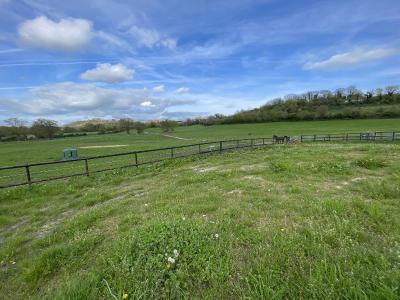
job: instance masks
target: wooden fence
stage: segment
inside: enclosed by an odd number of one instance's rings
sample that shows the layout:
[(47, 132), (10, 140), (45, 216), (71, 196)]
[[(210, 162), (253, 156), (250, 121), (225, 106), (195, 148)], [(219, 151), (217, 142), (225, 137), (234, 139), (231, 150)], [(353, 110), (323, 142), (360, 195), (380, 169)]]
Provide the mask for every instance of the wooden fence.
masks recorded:
[[(217, 141), (147, 150), (126, 152), (117, 154), (105, 155), (81, 158), (74, 160), (65, 160), (34, 163), (4, 167), (0, 167), (0, 188), (4, 188), (23, 185), (29, 185), (53, 180), (79, 176), (88, 176), (95, 173), (125, 168), (134, 167), (163, 161), (167, 159), (179, 158), (225, 151), (259, 147), (275, 144), (272, 138), (254, 138), (250, 139), (241, 139)], [(400, 131), (392, 131), (390, 132), (354, 133), (315, 135), (302, 135), (296, 138), (292, 138), (291, 141), (304, 142), (350, 141), (400, 141)]]

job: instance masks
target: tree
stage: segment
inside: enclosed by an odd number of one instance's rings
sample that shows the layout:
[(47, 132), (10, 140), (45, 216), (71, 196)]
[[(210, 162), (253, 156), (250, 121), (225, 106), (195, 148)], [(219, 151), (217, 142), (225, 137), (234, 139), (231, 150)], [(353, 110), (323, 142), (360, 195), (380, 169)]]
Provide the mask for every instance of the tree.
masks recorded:
[(378, 98), (380, 102), (382, 100), (383, 90), (382, 88), (378, 88), (375, 90), (375, 94), (379, 97)]
[(53, 138), (54, 136), (60, 129), (56, 121), (45, 119), (37, 119), (33, 124), (31, 128), (31, 132), (39, 138)]
[(66, 133), (73, 133), (78, 132), (78, 129), (74, 127), (70, 126), (64, 126), (62, 129), (63, 132)]
[(176, 121), (170, 120), (164, 120), (160, 122), (160, 126), (164, 133), (165, 132), (170, 132), (174, 131), (174, 128), (178, 126), (178, 123)]
[(326, 105), (322, 105), (317, 108), (317, 117), (321, 119), (323, 119), (327, 116), (328, 110), (328, 106)]
[(120, 129), (126, 131), (127, 134), (130, 134), (130, 128), (131, 130), (134, 126), (135, 122), (130, 118), (122, 118), (118, 121), (118, 125)]
[(11, 127), (22, 127), (27, 125), (27, 121), (21, 119), (14, 117), (16, 118), (10, 118), (5, 120), (4, 122), (10, 126)]
[(136, 129), (138, 135), (139, 134), (143, 134), (145, 129), (146, 129), (146, 124), (145, 124), (141, 122), (135, 122), (133, 126), (133, 129)]
[(21, 136), (26, 136), (27, 132), (28, 134), (28, 129), (26, 125), (27, 125), (27, 121), (17, 118), (9, 118), (4, 121), (10, 128), (10, 130), (9, 130), (12, 135)]
[(387, 86), (385, 89), (387, 95), (389, 96), (393, 96), (398, 90), (398, 86)]

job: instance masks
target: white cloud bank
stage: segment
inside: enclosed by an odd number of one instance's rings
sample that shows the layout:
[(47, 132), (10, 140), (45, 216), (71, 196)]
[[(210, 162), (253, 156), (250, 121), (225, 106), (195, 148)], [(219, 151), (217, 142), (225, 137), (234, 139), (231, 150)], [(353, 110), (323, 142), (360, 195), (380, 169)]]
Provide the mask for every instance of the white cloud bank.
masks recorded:
[(60, 51), (76, 51), (81, 49), (88, 44), (93, 34), (92, 29), (92, 24), (90, 21), (83, 19), (75, 19), (73, 18), (61, 19), (57, 22), (49, 19), (45, 16), (40, 16), (34, 19), (25, 21), (18, 26), (18, 35), (21, 42), (26, 45), (32, 47)]
[(178, 88), (175, 92), (177, 94), (183, 94), (189, 92), (190, 89), (187, 87), (182, 87)]
[(113, 65), (108, 63), (103, 63), (101, 64), (97, 64), (96, 68), (87, 71), (81, 74), (80, 78), (86, 80), (95, 81), (99, 81), (109, 83), (117, 83), (127, 81), (133, 79), (134, 71), (133, 69), (128, 69), (125, 65), (121, 64), (117, 64)]
[(351, 66), (369, 62), (378, 60), (386, 58), (392, 56), (400, 54), (400, 49), (387, 48), (367, 49), (360, 48), (352, 51), (334, 55), (327, 59), (322, 61), (316, 62), (309, 62), (304, 65), (304, 69), (333, 69)]
[(10, 115), (14, 114), (31, 116), (35, 117), (46, 116), (60, 116), (77, 118), (88, 115), (100, 117), (109, 116), (117, 116), (128, 115), (135, 119), (143, 120), (150, 119), (155, 119), (162, 115), (169, 108), (193, 103), (196, 101), (190, 100), (167, 99), (163, 98), (153, 97), (150, 90), (144, 89), (110, 89), (98, 87), (92, 84), (79, 84), (71, 82), (64, 82), (55, 84), (45, 85), (37, 88), (31, 89), (29, 96), (18, 99), (0, 99), (0, 105)]

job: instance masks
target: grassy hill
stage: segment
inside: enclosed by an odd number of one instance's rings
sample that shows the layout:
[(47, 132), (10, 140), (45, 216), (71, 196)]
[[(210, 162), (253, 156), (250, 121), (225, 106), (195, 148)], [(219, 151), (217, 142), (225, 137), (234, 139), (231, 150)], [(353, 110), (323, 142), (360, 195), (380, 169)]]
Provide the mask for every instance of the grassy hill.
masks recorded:
[(149, 167), (101, 174), (87, 178), (80, 178), (34, 186), (0, 191), (0, 296), (5, 299), (113, 299), (122, 299), (125, 293), (129, 299), (180, 298), (234, 299), (239, 298), (264, 299), (336, 299), (343, 298), (396, 299), (400, 298), (400, 218), (400, 144), (330, 144), (326, 143), (276, 146), (257, 150), (212, 155), (208, 157), (172, 161)]
[(283, 98), (278, 98), (258, 108), (241, 111), (230, 116), (225, 117), (218, 115), (208, 118), (209, 123), (215, 122), (228, 124), (235, 123), (250, 123), (291, 120), (291, 121), (314, 120), (345, 119), (362, 119), (400, 117), (400, 94), (397, 86), (388, 86), (385, 94), (381, 88), (374, 91), (369, 91), (365, 93), (352, 86), (347, 89), (339, 89), (335, 91), (330, 91), (326, 90), (309, 92), (297, 95), (295, 94), (288, 95)]

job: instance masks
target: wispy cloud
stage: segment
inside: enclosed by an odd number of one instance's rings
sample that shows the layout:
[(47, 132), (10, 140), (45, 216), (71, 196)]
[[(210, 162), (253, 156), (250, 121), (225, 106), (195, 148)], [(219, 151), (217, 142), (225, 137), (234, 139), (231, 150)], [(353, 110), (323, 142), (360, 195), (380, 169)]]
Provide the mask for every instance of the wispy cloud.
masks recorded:
[(155, 86), (153, 89), (154, 92), (157, 93), (161, 93), (165, 91), (165, 87), (162, 83), (161, 85)]
[(8, 49), (2, 49), (0, 50), (0, 54), (3, 54), (12, 53), (24, 51), (24, 49), (20, 48), (10, 48)]
[(388, 57), (400, 54), (400, 49), (386, 49), (382, 48), (372, 49), (367, 49), (361, 48), (348, 52), (336, 54), (332, 56), (325, 60), (314, 62), (308, 62), (304, 65), (304, 69), (308, 70), (315, 69), (332, 69), (343, 68), (370, 62), (387, 58)]
[(151, 48), (156, 47), (163, 47), (171, 49), (175, 48), (177, 43), (177, 39), (168, 37), (165, 37), (156, 30), (154, 29), (143, 28), (136, 25), (134, 25), (128, 30), (128, 34), (129, 34), (133, 37), (136, 42), (138, 46)]
[(182, 87), (178, 88), (175, 92), (177, 94), (181, 94), (188, 93), (190, 89), (187, 87)]
[[(78, 60), (76, 61), (60, 61), (56, 60), (54, 61), (26, 61), (16, 62), (4, 63), (0, 63), (0, 67), (21, 67), (25, 66), (29, 67), (34, 66), (42, 66), (61, 65), (77, 65), (94, 64), (102, 63), (98, 60), (94, 61), (89, 60), (85, 61)], [(106, 59), (101, 61), (105, 62), (103, 61), (114, 62), (118, 60), (108, 60)]]

